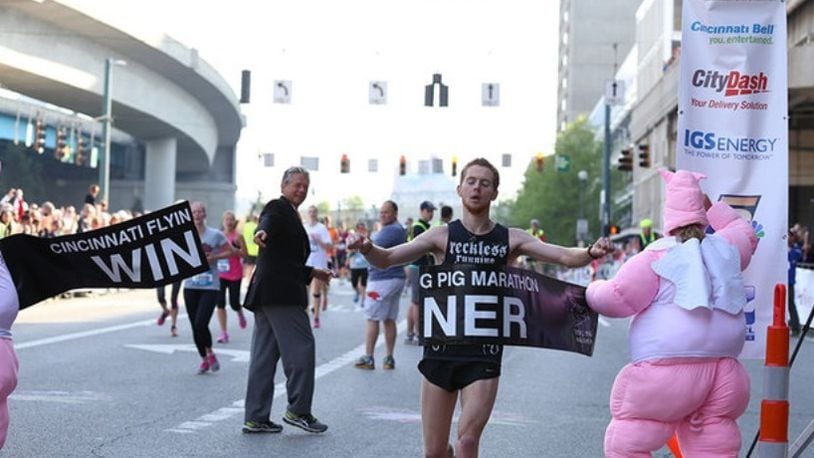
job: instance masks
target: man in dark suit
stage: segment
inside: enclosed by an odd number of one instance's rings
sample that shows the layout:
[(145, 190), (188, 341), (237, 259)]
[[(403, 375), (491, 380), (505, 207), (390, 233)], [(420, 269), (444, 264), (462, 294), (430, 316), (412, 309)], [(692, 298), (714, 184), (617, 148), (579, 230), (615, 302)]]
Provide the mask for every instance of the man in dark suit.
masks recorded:
[(297, 209), (307, 196), (309, 181), (308, 171), (300, 167), (291, 167), (284, 172), (281, 186), (282, 196), (267, 203), (261, 214), (254, 240), (261, 248), (245, 300), (245, 307), (255, 313), (245, 410), (244, 433), (279, 433), (283, 426), (269, 421), (274, 388), (274, 378), (277, 362), (281, 357), (287, 380), (288, 407), (282, 421), (310, 432), (321, 433), (327, 430), (327, 426), (316, 419), (311, 410), (315, 378), (315, 343), (306, 309), (308, 300), (306, 287), (313, 278), (329, 282), (330, 271), (305, 266), (310, 251), (309, 242)]

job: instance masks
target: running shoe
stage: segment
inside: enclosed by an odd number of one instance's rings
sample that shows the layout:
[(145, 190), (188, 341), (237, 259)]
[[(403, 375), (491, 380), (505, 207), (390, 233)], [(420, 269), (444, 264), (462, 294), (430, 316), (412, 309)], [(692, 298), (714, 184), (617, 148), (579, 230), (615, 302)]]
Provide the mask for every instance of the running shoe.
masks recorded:
[(224, 331), (217, 340), (218, 343), (220, 343), (224, 344), (229, 342), (229, 338), (228, 333)]
[(415, 335), (413, 334), (408, 334), (404, 340), (404, 344), (409, 345), (418, 345), (418, 341)]
[(324, 433), (328, 428), (328, 426), (318, 421), (317, 418), (310, 414), (299, 415), (287, 410), (282, 419), (284, 422), (302, 429), (309, 432), (316, 433)]
[(354, 295), (354, 297), (353, 302), (356, 303), (359, 301), (359, 294), (357, 291)]
[(209, 368), (210, 368), (212, 372), (217, 372), (220, 368), (219, 362), (218, 361), (214, 353), (210, 353), (207, 357), (208, 361)]
[(247, 326), (247, 321), (244, 315), (242, 310), (238, 311), (238, 315), (239, 327), (244, 330)]
[(384, 358), (383, 363), (383, 368), (386, 370), (390, 370), (395, 369), (395, 361), (393, 357), (394, 356), (389, 355)]
[(269, 421), (262, 421), (258, 422), (252, 421), (245, 421), (242, 430), (243, 433), (279, 433), (283, 431), (283, 426)]
[(169, 315), (169, 311), (165, 309), (161, 312), (161, 313), (157, 320), (157, 324), (158, 326), (162, 326), (164, 324), (166, 319)]
[(313, 327), (316, 328), (320, 328), (320, 319), (318, 318), (314, 318), (314, 322)]
[(209, 371), (210, 367), (210, 362), (205, 357), (200, 364), (197, 373), (200, 375), (204, 374)]
[(371, 370), (375, 369), (375, 364), (374, 360), (372, 356), (364, 355), (357, 360), (354, 365), (357, 368)]

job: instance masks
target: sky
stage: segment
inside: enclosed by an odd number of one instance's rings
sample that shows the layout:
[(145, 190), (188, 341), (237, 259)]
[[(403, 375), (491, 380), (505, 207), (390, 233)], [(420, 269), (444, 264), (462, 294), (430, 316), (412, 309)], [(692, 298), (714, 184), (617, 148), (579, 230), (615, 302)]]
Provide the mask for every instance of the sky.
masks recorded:
[[(501, 197), (512, 198), (521, 184), (524, 168), (536, 153), (552, 154), (556, 131), (557, 46), (558, 2), (554, 1), (480, 0), (341, 1), (337, 0), (257, 1), (130, 0), (128, 16), (141, 19), (194, 49), (239, 92), (241, 69), (252, 71), (252, 103), (241, 106), (248, 122), (238, 145), (238, 200), (244, 203), (262, 193), (266, 199), (279, 193), (279, 180), (285, 167), (299, 164), (300, 156), (320, 156), (320, 170), (312, 175), (311, 203), (333, 201), (359, 194), (368, 206), (390, 197), (399, 156), (406, 156), (409, 170), (415, 172), (417, 159), (444, 158), (446, 174), (453, 155), (461, 164), (480, 155), (498, 163), (502, 154), (513, 154), (513, 167), (502, 170)], [(441, 73), (450, 90), (450, 107), (423, 107), (424, 85), (430, 84), (433, 73)], [(369, 105), (368, 86), (373, 79), (388, 82), (387, 105)], [(481, 84), (500, 83), (500, 107), (481, 107)], [(292, 104), (272, 103), (275, 80), (292, 81)], [(351, 175), (338, 174), (341, 154), (351, 159)], [(275, 167), (263, 167), (259, 153), (274, 153)], [(372, 158), (379, 159), (379, 173), (367, 173), (367, 161)], [(111, 2), (100, 2), (98, 8), (112, 7)]]

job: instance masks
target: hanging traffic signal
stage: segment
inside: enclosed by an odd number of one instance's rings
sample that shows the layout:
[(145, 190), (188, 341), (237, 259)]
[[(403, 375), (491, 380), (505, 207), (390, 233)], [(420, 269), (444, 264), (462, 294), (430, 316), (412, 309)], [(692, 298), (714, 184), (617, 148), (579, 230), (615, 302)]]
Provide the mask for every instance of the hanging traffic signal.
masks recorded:
[(54, 151), (54, 155), (57, 160), (62, 160), (66, 156), (67, 150), (67, 135), (65, 127), (59, 127), (57, 130), (56, 139), (56, 143)]
[(537, 153), (536, 157), (535, 158), (536, 168), (537, 172), (542, 172), (544, 168), (544, 155), (541, 153)]
[(348, 157), (347, 154), (342, 154), (340, 162), (340, 171), (342, 174), (346, 174), (350, 172), (350, 162)]
[(454, 177), (458, 176), (457, 175), (457, 156), (453, 156), (452, 158), (451, 169), (451, 175)]
[(35, 135), (34, 150), (39, 154), (43, 154), (45, 150), (46, 132), (46, 127), (44, 121), (38, 118), (35, 123)]
[(84, 166), (86, 161), (86, 156), (87, 154), (85, 141), (80, 132), (77, 136), (77, 145), (76, 154), (74, 158), (74, 164), (78, 166)]
[(407, 166), (405, 155), (401, 155), (399, 161), (399, 175), (403, 176), (406, 175), (406, 164)]
[(646, 168), (651, 166), (650, 158), (649, 145), (645, 144), (638, 145), (639, 153), (638, 155), (639, 159), (639, 166)]
[(621, 171), (632, 171), (633, 168), (632, 163), (632, 150), (628, 148), (629, 149), (623, 149), (621, 152), (618, 163), (618, 169)]

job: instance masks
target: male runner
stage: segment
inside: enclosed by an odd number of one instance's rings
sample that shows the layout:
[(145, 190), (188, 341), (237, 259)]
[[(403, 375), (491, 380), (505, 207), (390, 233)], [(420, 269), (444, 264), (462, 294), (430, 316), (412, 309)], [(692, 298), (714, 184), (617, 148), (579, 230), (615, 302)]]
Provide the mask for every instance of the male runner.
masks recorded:
[[(485, 159), (479, 158), (469, 162), (463, 169), (457, 190), (462, 202), (462, 217), (446, 226), (434, 227), (407, 243), (386, 249), (375, 246), (364, 236), (353, 241), (349, 248), (358, 248), (373, 265), (381, 268), (406, 263), (430, 252), (445, 264), (478, 264), (507, 265), (508, 261), (520, 255), (526, 255), (542, 261), (573, 267), (581, 266), (614, 250), (609, 239), (601, 239), (587, 248), (568, 248), (543, 242), (520, 229), (505, 227), (490, 220), (490, 205), (498, 196), (499, 175), (497, 169)], [(442, 345), (424, 347), (424, 357), (418, 366), (423, 376), (421, 391), (421, 409), (425, 456), (430, 457), (452, 457), (452, 446), (448, 444), (453, 413), (460, 392), (461, 412), (458, 423), (458, 434), (454, 455), (460, 458), (477, 457), (482, 432), (488, 421), (496, 398), (502, 358), (502, 345)], [(465, 254), (479, 251), (461, 248), (468, 244), (487, 244), (495, 246), (487, 253), (499, 253), (495, 256)]]

